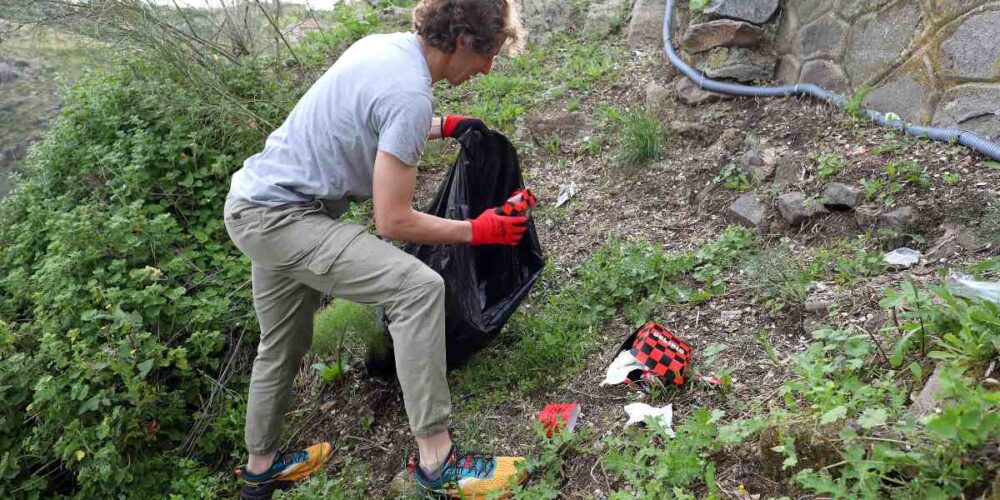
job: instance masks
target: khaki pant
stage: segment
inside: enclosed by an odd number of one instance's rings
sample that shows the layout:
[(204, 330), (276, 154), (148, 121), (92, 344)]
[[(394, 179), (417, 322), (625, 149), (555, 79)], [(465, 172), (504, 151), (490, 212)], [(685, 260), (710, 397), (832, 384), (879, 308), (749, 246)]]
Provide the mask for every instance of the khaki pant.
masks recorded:
[(293, 380), (312, 341), (314, 315), (324, 294), (371, 306), (382, 306), (388, 314), (398, 376), (411, 429), (416, 437), (426, 437), (447, 429), (450, 412), (450, 395), (446, 379), (444, 285), (441, 277), (416, 258), (368, 233), (362, 226), (338, 220), (322, 203), (265, 207), (230, 198), (225, 204), (225, 224), (232, 241), (251, 260), (254, 305), (261, 328), (260, 340), (252, 371), (246, 420), (245, 439), (249, 453), (265, 455), (278, 449), (282, 422), (289, 405)]

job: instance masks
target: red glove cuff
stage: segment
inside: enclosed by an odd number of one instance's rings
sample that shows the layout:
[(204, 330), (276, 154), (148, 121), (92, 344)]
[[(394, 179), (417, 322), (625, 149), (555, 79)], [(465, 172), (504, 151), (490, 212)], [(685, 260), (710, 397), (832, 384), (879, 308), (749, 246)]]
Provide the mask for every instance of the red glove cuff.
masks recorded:
[(459, 115), (445, 115), (442, 120), (441, 129), (442, 133), (442, 137), (451, 137), (454, 132), (456, 126), (463, 120), (470, 117)]

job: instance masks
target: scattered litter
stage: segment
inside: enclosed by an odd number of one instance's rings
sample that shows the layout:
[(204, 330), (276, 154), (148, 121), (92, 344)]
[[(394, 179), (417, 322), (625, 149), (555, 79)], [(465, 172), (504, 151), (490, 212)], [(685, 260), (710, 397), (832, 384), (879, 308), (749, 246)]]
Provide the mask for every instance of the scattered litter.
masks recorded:
[(634, 371), (641, 371), (646, 368), (628, 351), (622, 351), (612, 362), (607, 369), (605, 379), (600, 385), (610, 385), (626, 383), (630, 382), (630, 373)]
[(560, 207), (566, 203), (575, 196), (576, 192), (576, 186), (575, 182), (571, 182), (568, 184), (562, 184), (560, 187), (560, 193), (557, 200), (556, 207)]
[(657, 419), (671, 437), (676, 437), (672, 428), (672, 405), (669, 404), (663, 407), (655, 408), (645, 403), (630, 403), (623, 408), (629, 417), (625, 427), (635, 424), (644, 422), (649, 416)]
[(699, 374), (697, 378), (700, 381), (713, 386), (723, 386), (724, 384), (722, 378), (717, 375), (713, 374)]
[(956, 271), (952, 271), (947, 278), (947, 287), (953, 293), (960, 296), (968, 298), (976, 298), (992, 302), (996, 304), (1000, 305), (1000, 283), (996, 282), (975, 281), (972, 276)]
[(571, 403), (551, 403), (546, 405), (541, 412), (538, 413), (537, 418), (546, 430), (547, 437), (551, 437), (555, 434), (564, 430), (571, 433), (575, 427), (577, 420), (581, 410), (581, 406), (577, 402)]
[(684, 384), (692, 347), (657, 322), (650, 321), (639, 328), (622, 343), (620, 353), (608, 368), (605, 380), (602, 384), (628, 383), (658, 379), (678, 385)]
[(919, 262), (922, 256), (920, 252), (906, 247), (901, 247), (890, 252), (884, 255), (883, 260), (890, 265), (900, 268), (907, 268), (911, 267)]

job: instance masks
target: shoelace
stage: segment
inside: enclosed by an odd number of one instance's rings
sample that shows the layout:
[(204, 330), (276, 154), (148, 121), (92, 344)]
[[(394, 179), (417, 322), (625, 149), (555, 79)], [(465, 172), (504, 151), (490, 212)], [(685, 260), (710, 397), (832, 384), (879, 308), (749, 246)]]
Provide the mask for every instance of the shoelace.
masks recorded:
[(491, 455), (486, 455), (470, 453), (464, 453), (455, 451), (450, 461), (452, 465), (462, 470), (470, 471), (476, 477), (486, 477), (491, 473), (495, 465), (494, 457)]

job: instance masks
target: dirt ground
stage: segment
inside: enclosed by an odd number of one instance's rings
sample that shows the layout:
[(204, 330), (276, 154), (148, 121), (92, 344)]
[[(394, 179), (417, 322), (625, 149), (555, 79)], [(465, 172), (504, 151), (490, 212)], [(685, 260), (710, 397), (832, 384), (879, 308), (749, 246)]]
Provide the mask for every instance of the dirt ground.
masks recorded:
[[(841, 153), (847, 162), (837, 181), (849, 184), (880, 175), (889, 155), (875, 150), (890, 141), (884, 130), (854, 122), (845, 113), (809, 99), (740, 99), (693, 107), (669, 99), (658, 115), (668, 130), (668, 141), (661, 158), (642, 168), (624, 172), (614, 166), (610, 147), (596, 157), (580, 157), (567, 146), (556, 155), (540, 147), (522, 148), (522, 163), (529, 185), (541, 199), (536, 221), (543, 247), (559, 278), (570, 278), (577, 266), (609, 240), (642, 239), (660, 243), (666, 252), (691, 248), (698, 242), (710, 239), (729, 223), (727, 208), (742, 193), (724, 189), (713, 182), (723, 165), (748, 149), (768, 150), (803, 167), (793, 185), (780, 189), (765, 183), (755, 189), (771, 213), (764, 241), (771, 245), (785, 238), (793, 253), (834, 240), (862, 234), (851, 213), (833, 213), (795, 228), (783, 223), (773, 207), (775, 195), (794, 190), (819, 195), (826, 181), (817, 177), (809, 157), (828, 152)], [(981, 260), (999, 252), (982, 238), (976, 247), (961, 249), (946, 261), (907, 271), (891, 271), (847, 289), (832, 288), (838, 307), (830, 318), (794, 307), (773, 315), (753, 298), (737, 269), (727, 274), (728, 292), (699, 305), (663, 308), (657, 318), (693, 345), (698, 366), (698, 350), (720, 342), (728, 346), (705, 371), (724, 367), (732, 373), (732, 390), (727, 394), (701, 383), (690, 383), (684, 390), (668, 392), (657, 404), (673, 403), (675, 423), (683, 421), (695, 407), (722, 408), (730, 418), (750, 413), (750, 400), (766, 407), (790, 373), (786, 363), (810, 343), (805, 327), (823, 320), (878, 331), (884, 321), (877, 304), (885, 289), (910, 275), (919, 281), (935, 279), (937, 269)], [(568, 382), (550, 387), (526, 398), (485, 407), (470, 407), (467, 401), (454, 400), (455, 420), (476, 422), (455, 427), (455, 438), (498, 454), (527, 454), (538, 450), (530, 421), (546, 402), (576, 401), (582, 403), (581, 431), (587, 433), (582, 452), (568, 459), (563, 498), (602, 498), (618, 486), (597, 461), (603, 437), (620, 432), (626, 419), (622, 406), (643, 396), (625, 387), (598, 387), (605, 368), (631, 328), (620, 318), (596, 332), (605, 348), (586, 359), (585, 368)], [(357, 362), (347, 381), (317, 390), (315, 376), (304, 370), (300, 379), (303, 390), (294, 416), (292, 446), (326, 438), (369, 467), (371, 495), (381, 498), (416, 448), (409, 434), (397, 383), (365, 378), (362, 366)], [(996, 210), (1000, 171), (987, 167), (982, 157), (957, 146), (912, 140), (895, 155), (916, 160), (926, 167), (936, 186), (930, 190), (903, 189), (895, 205), (912, 207), (915, 214), (910, 231), (920, 237), (914, 244), (926, 251), (943, 234), (942, 223), (952, 222), (977, 230), (977, 222), (988, 210)], [(740, 484), (751, 494), (774, 495), (789, 494), (777, 480), (763, 473), (757, 448), (750, 444), (734, 456), (720, 457), (717, 481), (720, 492), (734, 498)], [(608, 89), (612, 100), (635, 107), (643, 105), (642, 81), (654, 80), (659, 64), (638, 61), (633, 83), (620, 83)], [(419, 189), (421, 200), (429, 200), (446, 169), (442, 164), (423, 168)], [(773, 362), (752, 335), (763, 329), (773, 329), (772, 340), (779, 362)], [(578, 193), (565, 210), (553, 210), (561, 185), (574, 182)], [(951, 187), (939, 181), (944, 172), (959, 173), (962, 181)], [(559, 155), (572, 159), (571, 168), (558, 168)]]

